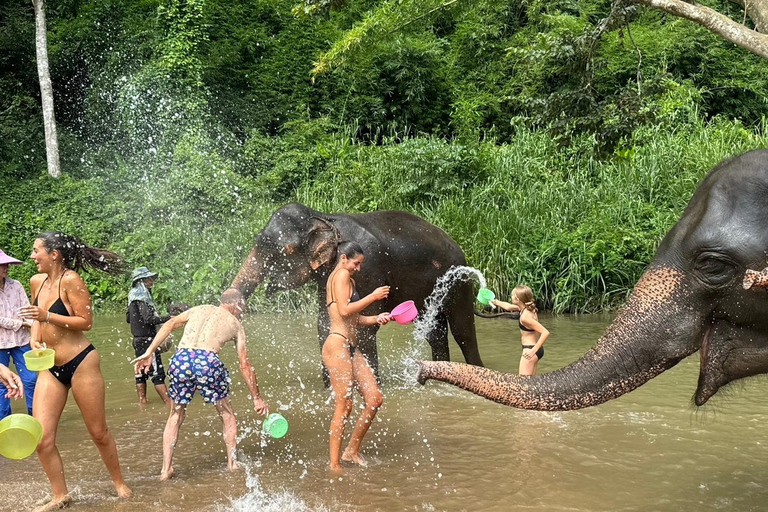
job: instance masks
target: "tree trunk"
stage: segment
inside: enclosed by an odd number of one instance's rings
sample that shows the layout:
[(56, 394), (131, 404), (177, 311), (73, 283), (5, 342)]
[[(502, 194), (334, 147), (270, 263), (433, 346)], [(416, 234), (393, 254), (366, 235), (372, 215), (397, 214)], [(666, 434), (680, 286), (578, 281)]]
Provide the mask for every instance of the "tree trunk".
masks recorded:
[(50, 76), (47, 49), (45, 6), (45, 0), (32, 0), (35, 12), (36, 28), (36, 52), (38, 72), (40, 84), (45, 133), (46, 151), (48, 172), (51, 177), (57, 178), (60, 174), (60, 164), (55, 116), (54, 112), (53, 91)]
[[(694, 22), (702, 26), (723, 38), (761, 57), (768, 60), (768, 36), (750, 28), (708, 7), (699, 4), (691, 3), (681, 0), (626, 0), (630, 3), (645, 5)], [(765, 2), (756, 0), (753, 5), (751, 0), (747, 0), (747, 13), (761, 32), (763, 30)]]

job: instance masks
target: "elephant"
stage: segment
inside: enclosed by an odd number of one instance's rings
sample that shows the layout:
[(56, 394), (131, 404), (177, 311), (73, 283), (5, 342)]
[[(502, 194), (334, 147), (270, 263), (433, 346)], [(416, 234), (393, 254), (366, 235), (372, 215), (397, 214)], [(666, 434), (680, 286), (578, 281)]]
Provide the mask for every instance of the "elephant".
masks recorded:
[(762, 294), (768, 285), (768, 272), (752, 270), (765, 267), (768, 244), (768, 150), (756, 150), (724, 161), (715, 166), (700, 183), (679, 219), (662, 240), (654, 256), (615, 319), (593, 347), (577, 361), (559, 370), (535, 376), (510, 375), (482, 368), (471, 368), (458, 363), (420, 361), (417, 379), (422, 384), (431, 379), (449, 383), (504, 405), (525, 409), (553, 411), (572, 410), (598, 405), (635, 389), (697, 351), (700, 355), (700, 370), (693, 402), (698, 406), (705, 404), (720, 388), (735, 380), (768, 372), (768, 297)]
[[(381, 285), (391, 286), (389, 297), (370, 306), (364, 313), (372, 315), (391, 310), (395, 305), (411, 299), (421, 311), (426, 298), (430, 295), (437, 280), (451, 267), (467, 263), (460, 246), (443, 231), (416, 216), (402, 211), (377, 211), (360, 214), (325, 214), (298, 203), (291, 203), (274, 212), (264, 229), (257, 235), (255, 243), (229, 288), (239, 289), (246, 301), (261, 282), (267, 281), (266, 289), (269, 296), (276, 291), (297, 288), (312, 280), (317, 286), (318, 335), (321, 348), (329, 332), (329, 319), (325, 302), (327, 277), (336, 264), (337, 246), (342, 241), (354, 241), (362, 246), (365, 258), (361, 272), (356, 275), (356, 287), (362, 297)], [(434, 360), (449, 360), (448, 326), (461, 349), (466, 363), (482, 366), (474, 325), (474, 300), (471, 282), (461, 281), (451, 289), (437, 318), (436, 327), (426, 335)], [(358, 346), (378, 376), (378, 357), (375, 327), (361, 327), (358, 336)]]

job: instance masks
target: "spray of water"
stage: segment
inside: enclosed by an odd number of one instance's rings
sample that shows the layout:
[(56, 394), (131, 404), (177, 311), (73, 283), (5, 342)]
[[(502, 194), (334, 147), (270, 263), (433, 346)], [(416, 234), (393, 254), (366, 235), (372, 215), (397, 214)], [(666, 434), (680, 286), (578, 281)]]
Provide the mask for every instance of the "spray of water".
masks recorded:
[(413, 335), (416, 340), (421, 341), (426, 341), (429, 333), (437, 327), (437, 318), (438, 314), (442, 309), (448, 294), (456, 282), (460, 280), (466, 281), (473, 277), (477, 279), (481, 287), (486, 287), (486, 280), (480, 271), (474, 268), (466, 266), (453, 266), (442, 276), (438, 279), (432, 292), (426, 299), (424, 305), (424, 313), (418, 318), (414, 322), (415, 329)]
[(432, 292), (425, 300), (423, 313), (414, 321), (414, 330), (412, 334), (415, 343), (410, 343), (401, 355), (401, 364), (394, 369), (390, 378), (394, 381), (396, 387), (400, 389), (408, 388), (413, 389), (418, 389), (422, 387), (417, 385), (418, 366), (415, 361), (423, 358), (428, 334), (438, 327), (438, 315), (443, 309), (449, 292), (458, 281), (466, 281), (475, 277), (481, 287), (486, 287), (486, 281), (482, 273), (477, 269), (466, 266), (453, 266), (442, 276), (438, 279)]

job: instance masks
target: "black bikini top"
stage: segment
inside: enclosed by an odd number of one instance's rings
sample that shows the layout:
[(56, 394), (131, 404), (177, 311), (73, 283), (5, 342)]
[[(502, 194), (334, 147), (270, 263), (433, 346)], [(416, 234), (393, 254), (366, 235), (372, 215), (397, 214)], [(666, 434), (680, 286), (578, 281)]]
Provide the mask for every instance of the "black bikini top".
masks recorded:
[(520, 330), (528, 332), (536, 332), (535, 329), (532, 329), (525, 326), (520, 322), (520, 319), (518, 319), (519, 327)]
[[(60, 315), (65, 316), (70, 316), (69, 312), (61, 299), (61, 277), (59, 280), (58, 299), (49, 307), (48, 311), (51, 313)], [(36, 296), (33, 302), (33, 305), (38, 306), (38, 297)], [(38, 290), (38, 296), (44, 282), (48, 280), (47, 276)], [(63, 273), (62, 276), (63, 279)]]
[[(360, 300), (359, 294), (358, 293), (354, 285), (354, 282), (351, 278), (350, 280), (353, 284), (353, 291), (349, 301), (350, 303), (353, 302)], [(333, 300), (326, 305), (327, 308), (331, 306), (332, 304), (336, 303), (336, 301), (333, 296), (333, 289), (331, 289), (331, 297)]]

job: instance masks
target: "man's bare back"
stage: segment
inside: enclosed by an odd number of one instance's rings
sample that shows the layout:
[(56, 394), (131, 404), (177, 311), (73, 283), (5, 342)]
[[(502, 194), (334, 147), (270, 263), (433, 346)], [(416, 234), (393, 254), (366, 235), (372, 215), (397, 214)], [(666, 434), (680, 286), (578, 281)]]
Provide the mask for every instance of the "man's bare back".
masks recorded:
[(185, 348), (200, 349), (218, 353), (227, 342), (240, 338), (245, 339), (244, 330), (239, 320), (222, 306), (202, 305), (191, 308), (180, 315), (178, 319), (186, 321), (183, 337), (178, 345), (179, 349)]

